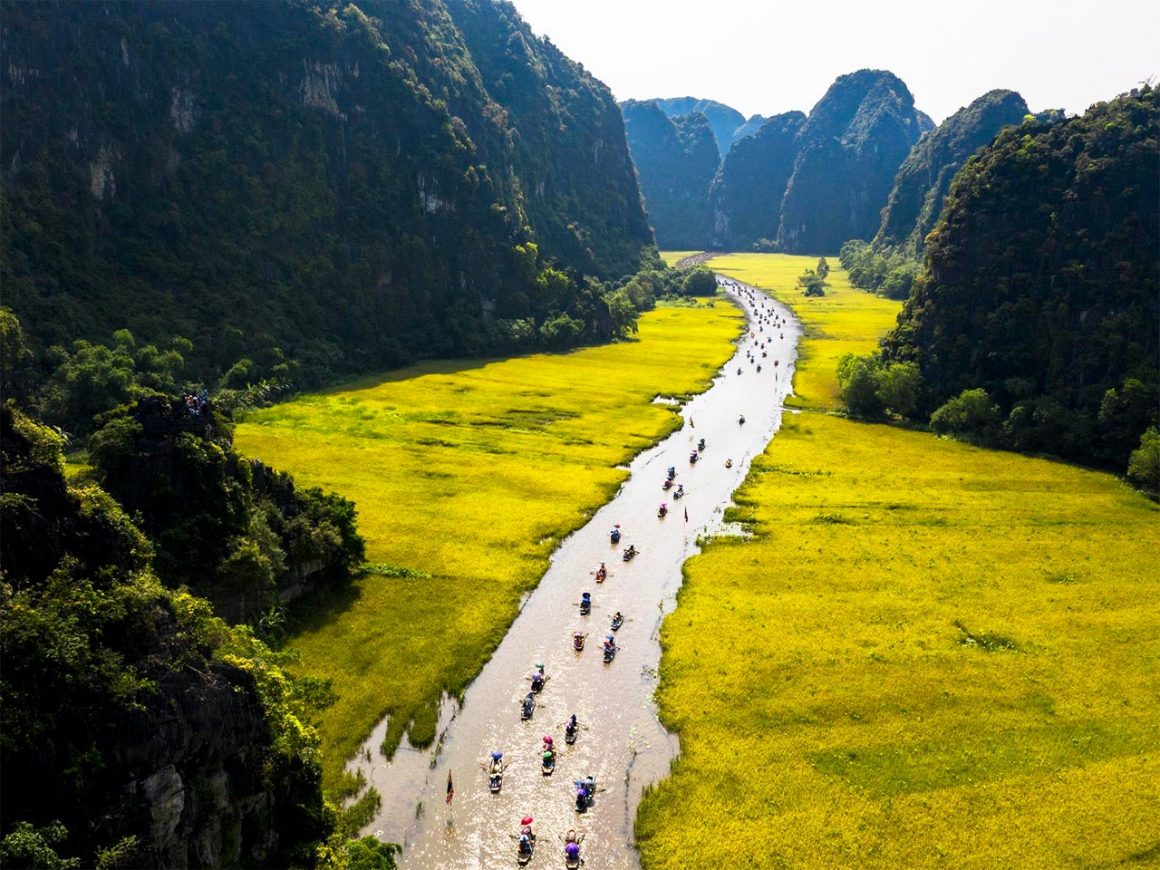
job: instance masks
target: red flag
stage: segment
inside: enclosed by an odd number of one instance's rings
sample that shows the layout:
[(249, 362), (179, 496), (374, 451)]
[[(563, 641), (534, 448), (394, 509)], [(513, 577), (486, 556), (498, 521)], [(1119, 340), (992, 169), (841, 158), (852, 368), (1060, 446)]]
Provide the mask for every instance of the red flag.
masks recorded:
[(449, 770), (447, 782), (445, 802), (450, 805), (454, 796), (454, 789), (451, 772)]

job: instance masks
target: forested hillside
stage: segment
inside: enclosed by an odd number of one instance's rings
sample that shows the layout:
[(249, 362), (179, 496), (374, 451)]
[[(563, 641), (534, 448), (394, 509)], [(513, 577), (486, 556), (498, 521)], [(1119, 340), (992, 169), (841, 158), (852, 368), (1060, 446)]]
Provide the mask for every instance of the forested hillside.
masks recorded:
[(304, 380), (390, 365), (415, 357), (562, 345), (606, 338), (616, 330), (601, 289), (581, 277), (620, 278), (654, 256), (617, 106), (604, 86), (531, 32), (510, 6), (474, 0), (453, 3), (343, 2), (162, 2), (3, 4), (2, 134), (5, 302), (21, 317), (35, 350), (79, 338), (102, 339), (123, 326), (149, 342), (181, 335), (195, 342), (189, 373), (211, 379), (246, 354), (255, 360), (292, 358)]
[(708, 188), (719, 166), (719, 156), (713, 133), (704, 115), (699, 113), (669, 117), (655, 101), (629, 101), (621, 104), (629, 148), (636, 166), (649, 219), (660, 247), (670, 249), (698, 249), (704, 246), (708, 228)]
[(0, 858), (5, 867), (312, 867), (335, 822), (323, 805), (316, 741), (304, 702), (312, 689), (287, 679), (270, 651), (247, 630), (231, 628), (213, 615), (206, 601), (162, 587), (152, 569), (152, 546), (119, 505), (96, 484), (69, 485), (62, 474), (61, 437), (6, 405), (1, 407), (0, 549), (4, 570), (0, 591), (0, 716), (4, 814)]
[(783, 252), (825, 253), (835, 251), (850, 238), (870, 238), (878, 227), (896, 172), (922, 133), (922, 124), (914, 107), (913, 97), (904, 83), (890, 72), (875, 70), (862, 70), (839, 77), (813, 109), (798, 135), (798, 154), (781, 208), (781, 220), (777, 238)]
[(970, 155), (991, 142), (1004, 126), (1020, 124), (1029, 111), (1026, 103), (1017, 92), (1006, 90), (992, 90), (948, 118), (916, 144), (898, 171), (878, 231), (873, 240), (874, 249), (899, 248), (912, 257), (921, 253), (925, 237), (939, 216), (944, 198), (955, 174)]
[(782, 200), (796, 159), (796, 136), (805, 120), (805, 115), (799, 112), (789, 112), (767, 119), (754, 135), (740, 139), (734, 144), (714, 179), (709, 193), (712, 224), (710, 247), (731, 250), (747, 250), (760, 240), (771, 240), (776, 237)]
[(917, 362), (924, 385), (918, 413), (931, 414), (934, 428), (1021, 450), (1047, 453), (1122, 470), (1147, 427), (1156, 425), (1160, 388), (1157, 360), (1160, 356), (1160, 208), (1160, 92), (1145, 86), (1062, 123), (1032, 121), (1007, 129), (962, 168), (953, 183), (940, 220), (927, 240), (926, 267), (884, 347), (885, 362)]

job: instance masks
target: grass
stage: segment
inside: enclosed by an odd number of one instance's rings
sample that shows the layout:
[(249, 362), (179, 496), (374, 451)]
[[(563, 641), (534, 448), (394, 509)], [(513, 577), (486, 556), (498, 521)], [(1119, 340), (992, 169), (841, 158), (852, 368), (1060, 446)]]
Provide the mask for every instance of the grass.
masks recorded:
[(371, 569), (357, 581), (348, 595), (313, 611), (291, 639), (302, 672), (331, 679), (339, 701), (321, 717), (325, 782), (334, 789), (344, 765), (383, 715), (391, 715), (385, 748), (389, 755), (408, 728), (411, 742), (421, 746), (433, 740), (441, 694), (459, 695), (499, 643), (516, 614), (521, 596), (537, 584), (556, 545), (612, 496), (627, 474), (615, 468), (680, 425), (672, 406), (651, 403), (656, 394), (683, 396), (705, 389), (717, 368), (728, 358), (741, 323), (739, 311), (728, 305), (709, 307), (662, 307), (642, 317), (637, 340), (556, 355), (537, 355), (502, 361), (448, 361), (427, 363), (253, 413), (237, 426), (236, 443), (241, 451), (294, 474), (301, 485), (319, 485), (354, 499)]
[(1011, 867), (1090, 866), (1155, 861), (1160, 852), (1160, 625), (1157, 611), (1160, 518), (1156, 506), (1108, 475), (934, 438), (929, 434), (849, 421), (826, 412), (835, 405), (834, 361), (848, 349), (863, 353), (891, 321), (891, 303), (845, 288), (837, 270), (831, 276), (837, 291), (815, 302), (796, 294), (791, 283), (811, 259), (740, 255), (713, 260), (712, 268), (777, 291), (804, 319), (808, 333), (798, 378), (808, 410), (792, 416), (753, 468), (732, 512), (756, 531), (754, 539), (721, 538), (688, 563), (677, 609), (665, 622), (659, 700), (665, 723), (680, 732), (681, 752), (669, 777), (648, 793), (637, 818), (637, 837), (645, 868), (704, 866)]

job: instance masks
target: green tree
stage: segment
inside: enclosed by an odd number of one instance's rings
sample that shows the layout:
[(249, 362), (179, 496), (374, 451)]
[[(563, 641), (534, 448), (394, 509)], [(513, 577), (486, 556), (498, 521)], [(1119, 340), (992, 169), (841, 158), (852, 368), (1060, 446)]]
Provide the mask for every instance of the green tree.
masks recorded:
[(637, 332), (637, 310), (625, 290), (618, 290), (608, 295), (606, 299), (615, 328), (616, 336), (623, 338), (629, 334)]
[(879, 376), (880, 364), (875, 356), (858, 356), (848, 353), (839, 361), (837, 375), (843, 401), (850, 416), (863, 419), (876, 419), (882, 416), (883, 404), (879, 396)]
[(380, 842), (377, 838), (368, 835), (358, 839), (353, 839), (347, 842), (346, 849), (349, 862), (349, 870), (393, 870), (396, 866), (395, 856), (400, 849), (396, 844)]
[(79, 859), (61, 857), (55, 849), (68, 838), (68, 830), (58, 821), (41, 828), (36, 828), (27, 821), (20, 821), (0, 842), (0, 866), (15, 868), (36, 868), (40, 870), (72, 870), (80, 865)]
[(797, 286), (802, 289), (803, 295), (810, 297), (820, 297), (825, 295), (825, 284), (823, 278), (817, 274), (816, 270), (806, 269), (802, 275), (797, 278)]
[(1155, 498), (1160, 494), (1160, 431), (1155, 427), (1149, 427), (1141, 437), (1139, 447), (1131, 453), (1126, 474), (1130, 482)]
[(715, 274), (705, 266), (697, 266), (690, 270), (684, 279), (682, 286), (682, 292), (685, 296), (698, 297), (708, 297), (716, 295), (718, 289)]
[(931, 429), (937, 434), (949, 434), (961, 437), (974, 438), (985, 438), (996, 426), (1000, 418), (999, 409), (984, 388), (966, 389), (932, 413), (930, 420)]
[(876, 394), (883, 407), (903, 417), (907, 417), (915, 411), (919, 403), (919, 393), (921, 385), (921, 374), (917, 365), (910, 362), (884, 364), (877, 373), (877, 383)]
[(830, 272), (830, 267), (825, 257), (823, 255), (819, 260), (815, 270), (817, 275), (824, 282)]

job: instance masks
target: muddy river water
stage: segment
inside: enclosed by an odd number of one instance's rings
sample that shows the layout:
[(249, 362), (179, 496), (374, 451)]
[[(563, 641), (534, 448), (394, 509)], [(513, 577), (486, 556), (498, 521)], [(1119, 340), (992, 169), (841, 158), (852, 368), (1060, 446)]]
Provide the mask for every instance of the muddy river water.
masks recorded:
[[(523, 815), (533, 816), (537, 841), (530, 867), (563, 867), (563, 837), (571, 828), (581, 834), (585, 870), (640, 866), (632, 841), (633, 820), (644, 786), (665, 776), (679, 748), (677, 740), (660, 726), (653, 697), (660, 654), (660, 621), (674, 608), (683, 562), (697, 551), (697, 536), (723, 532), (722, 514), (747, 472), (751, 458), (762, 452), (778, 427), (791, 380), (800, 326), (786, 307), (743, 285), (729, 282), (725, 292), (747, 312), (749, 327), (709, 389), (683, 406), (684, 427), (631, 462), (631, 475), (615, 497), (557, 549), (545, 574), (493, 656), (467, 691), (462, 705), (445, 701), (435, 746), (421, 751), (404, 744), (389, 763), (377, 752), (387, 723), (380, 723), (350, 768), (362, 770), (383, 796), (382, 810), (365, 831), (404, 845), (404, 868), (482, 868), (516, 866), (516, 835)], [(536, 663), (544, 663), (548, 677), (531, 720), (521, 721), (520, 708)], [(490, 794), (482, 763), (497, 749), (508, 764), (500, 794)], [(600, 647), (616, 610), (627, 618), (616, 636), (620, 650), (610, 664), (604, 664)], [(590, 809), (576, 813), (574, 780), (594, 775), (599, 788)], [(560, 753), (553, 776), (541, 774), (542, 736), (553, 735)], [(668, 466), (675, 466), (687, 494), (677, 501), (661, 489)], [(582, 726), (574, 746), (564, 745), (564, 722), (575, 712)], [(592, 613), (581, 617), (577, 605), (584, 590), (592, 594)], [(576, 629), (589, 634), (583, 652), (574, 652), (571, 636)], [(632, 562), (621, 561), (622, 547), (632, 544), (641, 552)], [(618, 523), (624, 536), (619, 546), (611, 546), (608, 532)], [(602, 561), (609, 567), (606, 582), (597, 583), (593, 574)], [(689, 455), (703, 437), (707, 446), (694, 466)], [(454, 799), (448, 806), (445, 793), (449, 771), (454, 778)], [(668, 503), (668, 517), (656, 516), (660, 502)]]

